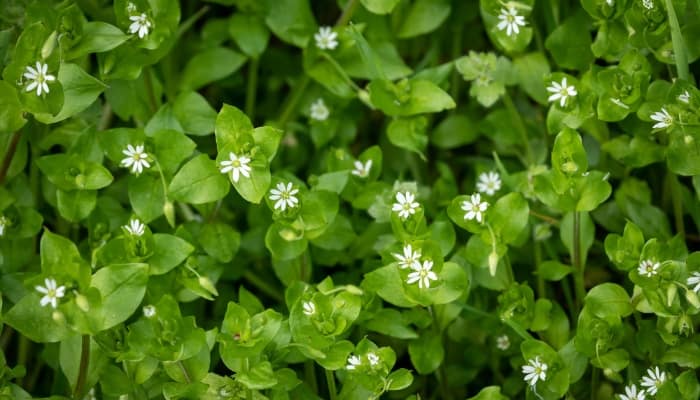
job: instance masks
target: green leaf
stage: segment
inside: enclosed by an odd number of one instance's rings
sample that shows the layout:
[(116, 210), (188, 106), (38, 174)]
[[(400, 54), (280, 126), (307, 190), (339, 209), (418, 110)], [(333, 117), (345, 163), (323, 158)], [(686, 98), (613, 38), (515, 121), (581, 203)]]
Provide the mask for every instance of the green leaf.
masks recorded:
[(537, 275), (548, 281), (559, 281), (569, 274), (573, 272), (573, 268), (569, 265), (566, 265), (554, 260), (550, 260), (541, 263), (537, 267)]
[(489, 386), (484, 388), (475, 396), (471, 397), (466, 400), (508, 400), (509, 398), (501, 394), (501, 388), (498, 386)]
[(416, 0), (411, 5), (398, 30), (398, 37), (404, 39), (417, 36), (431, 32), (436, 29), (446, 20), (450, 13), (451, 9), (450, 1), (445, 0)]
[(51, 183), (64, 190), (95, 190), (103, 188), (109, 185), (113, 180), (111, 173), (99, 163), (88, 161), (78, 155), (68, 154), (58, 154), (41, 157), (37, 160), (37, 164), (41, 170), (47, 177)]
[(17, 131), (26, 123), (22, 111), (22, 106), (19, 100), (16, 89), (5, 81), (0, 81), (0, 134), (9, 133)]
[(105, 84), (84, 71), (81, 67), (75, 64), (66, 63), (61, 65), (58, 75), (58, 80), (61, 84), (63, 88), (63, 106), (56, 115), (51, 115), (54, 113), (39, 113), (35, 114), (36, 118), (40, 121), (46, 124), (52, 124), (62, 121), (79, 113), (89, 107), (106, 88)]
[(226, 77), (232, 74), (240, 68), (245, 62), (246, 58), (242, 55), (230, 49), (222, 47), (214, 47), (216, 48), (207, 49), (191, 57), (185, 66), (180, 83), (180, 89), (184, 91), (191, 90), (195, 90)]
[(264, 0), (268, 11), (265, 21), (270, 30), (284, 42), (300, 47), (305, 47), (309, 39), (316, 30), (317, 26), (308, 0)]
[(549, 95), (544, 85), (541, 84), (541, 77), (549, 75), (551, 71), (549, 64), (545, 56), (541, 53), (530, 53), (514, 59), (514, 67), (518, 77), (518, 83), (525, 92), (533, 99), (542, 105), (547, 104), (547, 99)]
[(230, 226), (226, 224), (218, 223), (210, 223), (203, 226), (198, 236), (198, 240), (203, 249), (210, 255), (220, 262), (225, 263), (231, 262), (238, 250), (241, 240), (241, 235)]
[(217, 113), (202, 95), (193, 91), (179, 93), (173, 104), (173, 113), (186, 133), (192, 135), (203, 136), (208, 135), (214, 132)]
[(453, 149), (473, 142), (477, 140), (479, 136), (479, 132), (476, 121), (470, 116), (465, 114), (459, 114), (455, 113), (448, 116), (437, 125), (430, 136), (430, 142), (435, 146), (442, 149)]
[(83, 31), (80, 40), (67, 52), (66, 59), (71, 60), (76, 59), (91, 53), (104, 52), (114, 49), (129, 39), (130, 36), (122, 32), (119, 28), (107, 23), (99, 21), (88, 21), (83, 26)]
[(380, 79), (376, 80), (372, 80), (368, 86), (371, 103), (389, 116), (408, 116), (425, 113), (433, 113), (454, 108), (456, 105), (452, 98), (443, 90), (433, 82), (426, 80), (418, 79), (408, 80), (404, 79), (395, 84), (389, 81)]
[(52, 318), (55, 310), (49, 306), (45, 307), (40, 306), (41, 294), (34, 290), (25, 296), (6, 313), (3, 317), (3, 322), (10, 326), (20, 333), (34, 342), (43, 343), (47, 343), (58, 342), (68, 337), (71, 333), (70, 329), (63, 318), (58, 313), (56, 319)]
[(308, 245), (308, 241), (301, 232), (296, 232), (290, 228), (277, 223), (270, 225), (265, 236), (265, 244), (267, 248), (272, 254), (275, 259), (284, 260), (290, 260), (300, 256), (306, 249)]
[(568, 69), (583, 70), (587, 69), (594, 59), (591, 49), (592, 42), (588, 33), (589, 22), (588, 18), (582, 11), (567, 19), (553, 31), (547, 38), (545, 42), (545, 46), (551, 53), (555, 61), (560, 67)]
[(503, 244), (509, 244), (516, 241), (528, 224), (529, 214), (529, 204), (520, 193), (514, 192), (506, 195), (497, 200), (493, 206), (487, 220), (497, 236), (499, 236)]
[(151, 134), (154, 142), (154, 149), (155, 157), (164, 174), (170, 175), (176, 172), (180, 163), (190, 156), (196, 147), (196, 144), (183, 133), (176, 130), (166, 129), (162, 129), (156, 131)]
[(387, 128), (387, 135), (392, 144), (404, 149), (415, 152), (425, 159), (424, 153), (427, 147), (428, 139), (426, 132), (428, 124), (428, 119), (424, 116), (419, 116), (408, 118), (397, 118), (392, 120)]
[(409, 370), (402, 368), (392, 372), (387, 378), (388, 386), (388, 390), (391, 391), (402, 390), (409, 387), (413, 382), (413, 376)]
[(267, 360), (263, 362), (257, 363), (247, 371), (236, 374), (235, 379), (249, 389), (256, 390), (261, 390), (268, 389), (276, 385), (278, 382), (273, 371), (272, 366)]
[(394, 8), (401, 0), (360, 0), (362, 5), (369, 11), (375, 14), (384, 15), (390, 13)]
[(669, 168), (673, 172), (679, 175), (686, 176), (700, 175), (700, 147), (698, 143), (700, 143), (700, 131), (695, 129), (684, 129), (682, 134), (679, 132), (670, 135), (670, 142), (666, 150), (666, 156)]
[(408, 350), (411, 361), (416, 370), (419, 374), (424, 375), (434, 372), (442, 363), (445, 355), (445, 351), (440, 336), (436, 335), (431, 332), (423, 332), (420, 338), (409, 342)]
[(140, 304), (145, 293), (148, 279), (148, 264), (120, 264), (107, 266), (97, 271), (92, 278), (91, 285), (96, 288), (102, 296), (102, 306), (101, 310), (103, 315), (102, 330), (110, 328), (124, 321), (134, 313)]
[(128, 195), (131, 206), (134, 212), (143, 223), (148, 223), (163, 215), (165, 201), (166, 199), (164, 189), (160, 177), (146, 174), (132, 175), (128, 178)]
[(88, 217), (95, 208), (97, 200), (97, 192), (92, 190), (80, 190), (66, 191), (58, 189), (56, 193), (57, 197), (57, 207), (62, 217), (72, 222), (78, 222)]
[(149, 274), (154, 275), (159, 275), (167, 273), (185, 260), (195, 249), (190, 243), (176, 236), (167, 234), (157, 233), (153, 234), (154, 246), (154, 250), (153, 255), (147, 260), (150, 265)]
[(222, 152), (225, 148), (240, 151), (244, 144), (250, 144), (253, 140), (252, 136), (254, 132), (253, 126), (248, 117), (239, 109), (228, 104), (224, 104), (217, 116), (215, 123), (215, 133), (218, 152)]
[(266, 49), (269, 39), (270, 33), (265, 24), (263, 18), (257, 15), (238, 13), (231, 16), (228, 25), (228, 29), (231, 36), (242, 51), (251, 58), (258, 58)]
[(195, 204), (202, 204), (216, 201), (226, 196), (230, 189), (230, 185), (227, 179), (218, 169), (215, 162), (210, 159), (206, 154), (201, 154), (191, 160), (182, 167), (174, 177), (169, 186), (168, 192), (173, 199), (184, 202)]
[(403, 287), (401, 277), (395, 265), (388, 265), (377, 269), (369, 273), (365, 274), (362, 284), (362, 288), (376, 294), (386, 301), (397, 306), (410, 308), (415, 304), (407, 299), (403, 291)]
[(624, 288), (616, 284), (610, 283), (604, 283), (589, 290), (585, 298), (585, 303), (595, 315), (600, 318), (613, 317), (624, 317), (631, 314), (633, 310), (629, 296)]

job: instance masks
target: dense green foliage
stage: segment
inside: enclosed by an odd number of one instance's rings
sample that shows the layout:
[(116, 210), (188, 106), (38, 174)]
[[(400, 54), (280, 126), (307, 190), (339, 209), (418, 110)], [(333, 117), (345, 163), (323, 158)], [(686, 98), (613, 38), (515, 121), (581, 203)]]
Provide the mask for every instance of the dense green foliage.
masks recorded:
[(2, 0), (0, 12), (0, 398), (147, 399), (474, 399), (641, 399), (698, 400), (699, 396), (700, 338), (694, 333), (700, 321), (700, 94), (694, 83), (695, 62), (700, 56), (700, 0)]

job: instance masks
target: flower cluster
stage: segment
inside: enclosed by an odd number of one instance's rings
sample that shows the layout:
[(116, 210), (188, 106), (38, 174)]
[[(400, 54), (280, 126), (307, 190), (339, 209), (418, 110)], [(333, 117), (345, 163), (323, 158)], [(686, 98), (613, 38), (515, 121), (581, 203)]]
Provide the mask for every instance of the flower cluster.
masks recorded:
[(428, 259), (421, 261), (421, 257), (422, 255), (420, 250), (414, 250), (410, 244), (406, 244), (403, 248), (403, 254), (394, 253), (392, 254), (398, 262), (400, 270), (409, 268), (413, 271), (408, 274), (407, 280), (407, 284), (413, 284), (417, 282), (420, 289), (425, 288), (430, 288), (431, 281), (436, 281), (438, 278), (436, 274), (432, 269), (434, 264), (432, 260)]
[[(361, 356), (357, 355), (352, 355), (352, 354), (348, 357), (347, 362), (346, 369), (351, 371), (360, 368), (363, 364)], [(373, 367), (379, 364), (380, 358), (376, 353), (372, 352), (368, 352), (365, 356), (370, 366)]]

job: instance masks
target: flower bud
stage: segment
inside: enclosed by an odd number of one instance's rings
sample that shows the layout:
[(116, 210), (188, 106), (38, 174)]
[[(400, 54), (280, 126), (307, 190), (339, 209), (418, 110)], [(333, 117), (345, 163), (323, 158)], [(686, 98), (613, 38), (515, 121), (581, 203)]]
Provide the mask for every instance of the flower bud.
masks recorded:
[(42, 59), (46, 59), (49, 58), (55, 48), (56, 45), (57, 31), (54, 30), (46, 40), (42, 47), (41, 51), (41, 55)]
[(88, 312), (90, 309), (89, 301), (88, 301), (87, 297), (82, 294), (75, 292), (75, 301), (77, 306), (84, 312)]
[(685, 295), (686, 299), (690, 304), (696, 308), (700, 308), (700, 300), (698, 297), (697, 293), (696, 293), (692, 290), (686, 290)]
[(676, 285), (672, 284), (667, 287), (666, 295), (667, 299), (667, 307), (671, 307), (676, 297), (678, 289)]
[(61, 325), (64, 325), (66, 321), (64, 315), (61, 311), (55, 310), (52, 313), (52, 319), (57, 323)]
[(215, 286), (209, 278), (205, 276), (199, 276), (198, 281), (199, 285), (206, 290), (216, 296), (218, 296), (218, 292)]
[(492, 251), (489, 255), (488, 260), (489, 271), (491, 275), (491, 276), (495, 276), (499, 260), (499, 257), (496, 251)]
[(166, 219), (171, 227), (175, 227), (175, 219), (174, 206), (172, 202), (170, 201), (166, 201), (163, 206), (163, 211), (166, 218)]

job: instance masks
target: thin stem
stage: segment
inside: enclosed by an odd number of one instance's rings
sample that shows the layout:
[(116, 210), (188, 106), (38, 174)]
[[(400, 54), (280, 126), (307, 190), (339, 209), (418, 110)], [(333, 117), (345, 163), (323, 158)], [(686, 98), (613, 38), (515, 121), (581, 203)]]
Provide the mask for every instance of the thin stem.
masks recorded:
[(576, 325), (578, 313), (577, 313), (574, 302), (570, 285), (570, 280), (566, 279), (561, 279), (561, 286), (564, 297), (567, 307), (570, 312), (571, 321), (573, 325)]
[(591, 394), (590, 396), (591, 400), (593, 400), (597, 399), (597, 394), (596, 389), (598, 388), (600, 375), (600, 369), (596, 368), (597, 367), (592, 367), (591, 382)]
[(279, 125), (283, 130), (285, 125), (289, 122), (295, 110), (297, 105), (304, 93), (310, 81), (309, 75), (304, 75), (296, 84), (289, 95), (286, 101), (283, 109), (278, 120)]
[[(460, 23), (454, 28), (451, 52), (451, 57), (454, 61), (461, 55), (463, 43), (463, 31), (464, 25)], [(451, 97), (457, 102), (459, 96), (461, 83), (462, 81), (462, 77), (455, 67), (452, 74), (451, 93)]]
[(75, 388), (73, 394), (74, 399), (81, 399), (83, 395), (85, 383), (86, 383), (89, 365), (90, 353), (90, 335), (82, 335), (81, 342), (81, 351), (79, 367), (79, 372)]
[(2, 353), (6, 353), (7, 348), (11, 339), (13, 335), (14, 331), (9, 325), (4, 325), (3, 331), (1, 336), (0, 337), (0, 349), (4, 352)]
[(671, 197), (673, 208), (675, 225), (677, 233), (684, 237), (685, 237), (684, 217), (683, 205), (682, 200), (682, 190), (681, 185), (677, 177), (673, 173), (669, 171), (668, 174), (668, 178), (671, 188)]
[(668, 20), (671, 31), (672, 42), (677, 73), (679, 78), (684, 80), (689, 81), (689, 71), (687, 51), (681, 31), (677, 16), (673, 4), (673, 0), (665, 0), (665, 3), (668, 15)]
[(97, 130), (100, 131), (106, 130), (110, 126), (112, 119), (113, 115), (112, 108), (110, 103), (105, 101), (104, 105), (103, 105), (100, 119), (97, 126)]
[(150, 109), (152, 113), (156, 112), (158, 108), (157, 101), (155, 95), (151, 73), (151, 68), (144, 68), (142, 72), (144, 80), (144, 85), (146, 90), (148, 103)]
[(314, 364), (312, 360), (307, 360), (304, 364), (305, 381), (311, 388), (314, 393), (318, 394), (318, 385), (315, 372)]
[(584, 282), (584, 267), (581, 257), (581, 244), (580, 235), (581, 231), (580, 222), (581, 217), (580, 212), (574, 212), (573, 219), (574, 217), (573, 230), (573, 241), (572, 262), (574, 269), (575, 296), (576, 304), (576, 310), (580, 311), (586, 294)]
[[(533, 234), (533, 246), (534, 254), (535, 268), (538, 268), (542, 261), (542, 251), (540, 242), (534, 238), (534, 232)], [(546, 293), (545, 282), (543, 278), (540, 274), (537, 274), (537, 290), (538, 298), (547, 298)]]
[(271, 298), (279, 302), (284, 302), (284, 298), (281, 290), (268, 283), (266, 280), (262, 279), (256, 274), (250, 271), (244, 272), (243, 278), (248, 282), (267, 295)]
[[(442, 361), (436, 371), (436, 377), (440, 385), (441, 397), (444, 399), (452, 399), (451, 394), (449, 391), (449, 385), (447, 376), (444, 365), (444, 360)], [(428, 309), (433, 321), (433, 327), (435, 334), (439, 336), (444, 348), (444, 336), (438, 321), (437, 316), (434, 307), (429, 305)]]
[(337, 21), (335, 26), (338, 27), (346, 25), (350, 20), (356, 9), (359, 4), (358, 0), (350, 0), (343, 11), (341, 15)]
[(257, 87), (259, 64), (259, 59), (256, 57), (250, 59), (248, 66), (248, 75), (246, 93), (245, 112), (251, 121), (253, 121), (255, 112)]
[(191, 383), (191, 379), (187, 370), (181, 360), (179, 360), (176, 362), (186, 382), (187, 383)]
[(17, 147), (20, 139), (20, 131), (16, 131), (13, 135), (2, 163), (0, 167), (0, 185), (4, 184), (5, 179), (13, 158), (16, 152)]
[(328, 387), (329, 394), (330, 400), (336, 400), (337, 396), (337, 391), (335, 379), (333, 373), (333, 371), (325, 369), (325, 375)]
[(329, 62), (338, 73), (341, 77), (351, 88), (357, 92), (362, 89), (354, 82), (340, 65), (332, 56), (325, 52), (321, 52), (321, 56)]
[(507, 90), (503, 96), (503, 101), (506, 108), (510, 115), (512, 120), (515, 121), (516, 129), (520, 135), (522, 140), (525, 147), (525, 151), (526, 155), (527, 165), (531, 165), (534, 161), (534, 157), (532, 151), (530, 143), (526, 126), (519, 111), (516, 108)]
[(506, 271), (509, 284), (510, 285), (511, 285), (516, 282), (515, 281), (514, 275), (511, 263), (507, 251), (503, 258), (504, 259), (504, 263), (506, 266)]
[(203, 17), (205, 13), (209, 11), (210, 7), (208, 6), (204, 6), (194, 14), (186, 20), (178, 27), (178, 31), (176, 33), (178, 39), (192, 27), (196, 21)]

